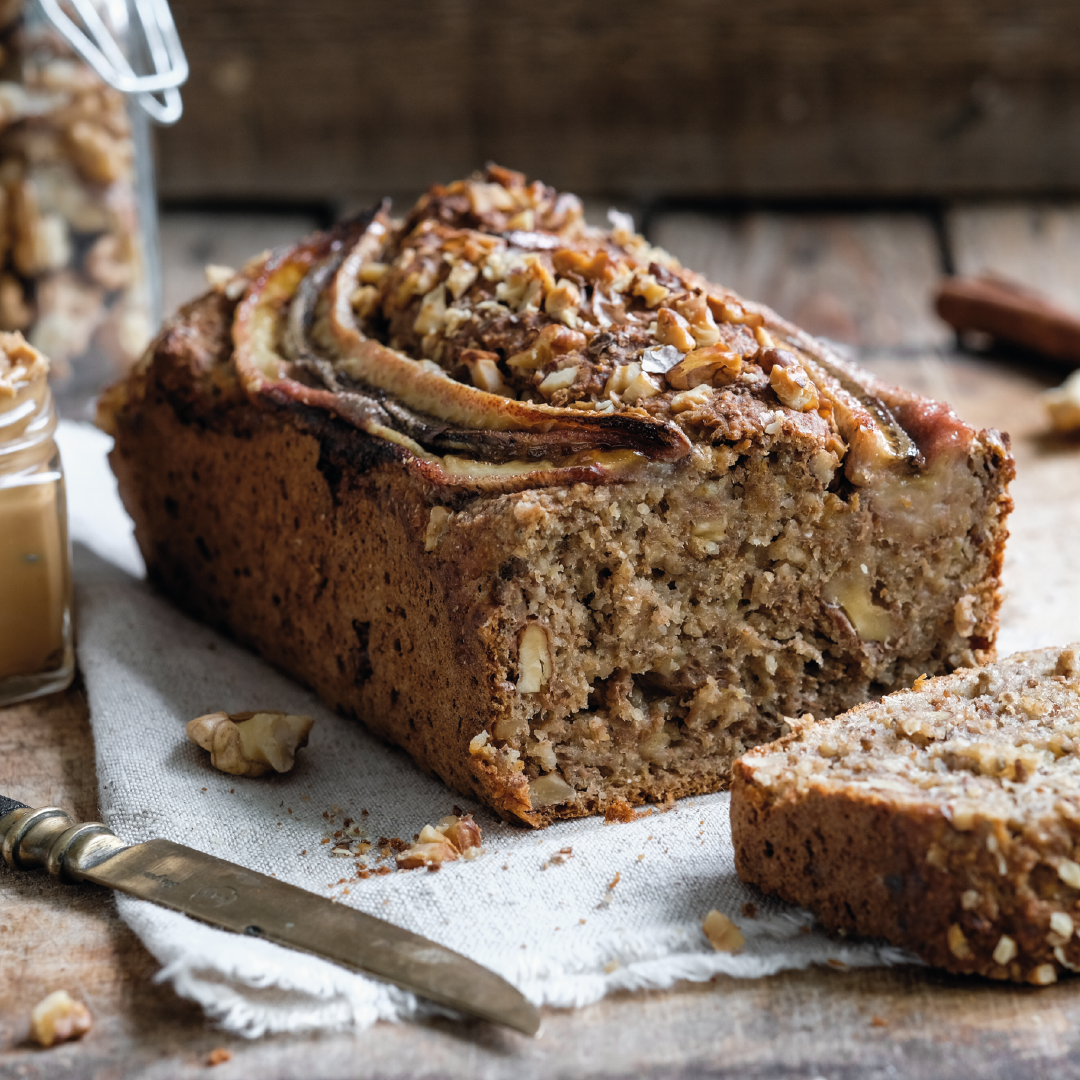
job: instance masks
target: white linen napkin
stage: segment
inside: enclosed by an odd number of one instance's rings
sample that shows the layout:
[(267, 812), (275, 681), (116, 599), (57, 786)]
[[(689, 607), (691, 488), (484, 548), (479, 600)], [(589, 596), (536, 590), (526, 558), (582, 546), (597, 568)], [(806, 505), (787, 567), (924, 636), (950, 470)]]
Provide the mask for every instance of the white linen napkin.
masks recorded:
[[(577, 1007), (615, 990), (668, 987), (681, 979), (704, 981), (719, 973), (748, 978), (821, 963), (850, 966), (919, 961), (897, 949), (868, 942), (837, 942), (813, 927), (811, 916), (751, 891), (735, 875), (726, 794), (682, 800), (674, 808), (615, 825), (593, 817), (534, 832), (507, 824), (419, 770), (406, 755), (372, 738), (358, 722), (335, 715), (311, 694), (241, 647), (181, 614), (143, 581), (143, 566), (104, 457), (112, 440), (88, 426), (64, 423), (58, 436), (67, 474), (75, 563), (78, 658), (89, 695), (102, 818), (118, 835), (135, 843), (162, 836), (265, 873), (393, 922), (455, 949), (504, 976), (537, 1004)], [(412, 995), (310, 956), (212, 928), (152, 904), (118, 895), (120, 914), (162, 965), (160, 976), (229, 1030), (254, 1037), (265, 1032), (366, 1026), (378, 1019), (402, 1019), (429, 1008)], [(185, 735), (185, 722), (211, 710), (241, 711), (259, 706), (315, 716), (311, 741), (290, 775), (245, 779), (218, 773)], [(484, 832), (482, 856), (445, 865), (440, 872), (400, 871), (357, 878), (357, 865), (394, 867), (373, 848), (359, 859), (332, 855), (337, 840), (405, 839), (450, 813), (455, 804), (472, 813)], [(738, 954), (715, 952), (701, 930), (704, 917), (714, 907), (732, 918), (747, 940)]]

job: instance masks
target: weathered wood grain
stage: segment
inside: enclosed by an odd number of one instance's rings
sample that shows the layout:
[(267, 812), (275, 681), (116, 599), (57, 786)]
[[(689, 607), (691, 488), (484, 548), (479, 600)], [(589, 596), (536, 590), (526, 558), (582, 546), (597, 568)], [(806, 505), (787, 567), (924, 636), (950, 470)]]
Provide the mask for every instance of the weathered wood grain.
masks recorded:
[(795, 213), (759, 212), (726, 216), (701, 212), (671, 212), (658, 215), (651, 224), (651, 239), (709, 278), (768, 305), (811, 332), (860, 347), (929, 347), (949, 341), (952, 331), (934, 315), (929, 302), (929, 288), (941, 271), (939, 246), (930, 219), (917, 213)]
[(967, 277), (989, 272), (1004, 276), (1039, 291), (1073, 314), (1080, 314), (1080, 205), (1073, 203), (1014, 203), (958, 205), (947, 212), (945, 220), (946, 233), (956, 272)]
[(181, 304), (204, 292), (207, 288), (204, 269), (210, 263), (238, 268), (262, 251), (295, 241), (315, 229), (318, 223), (313, 217), (301, 214), (198, 212), (173, 210), (162, 214), (160, 224), (160, 249), (163, 268), (163, 310), (166, 315), (173, 313)]
[(900, 5), (865, 0), (672, 0), (660, 6), (640, 0), (553, 0), (541, 7), (523, 0), (412, 0), (407, 4), (328, 0), (175, 0), (173, 6), (192, 66), (183, 122), (160, 134), (160, 177), (166, 196), (342, 197), (416, 188), (466, 173), (490, 157), (582, 193), (621, 192), (639, 196), (877, 196), (1077, 191), (1080, 187), (1080, 67), (1074, 62), (1080, 9), (1072, 0), (912, 0)]

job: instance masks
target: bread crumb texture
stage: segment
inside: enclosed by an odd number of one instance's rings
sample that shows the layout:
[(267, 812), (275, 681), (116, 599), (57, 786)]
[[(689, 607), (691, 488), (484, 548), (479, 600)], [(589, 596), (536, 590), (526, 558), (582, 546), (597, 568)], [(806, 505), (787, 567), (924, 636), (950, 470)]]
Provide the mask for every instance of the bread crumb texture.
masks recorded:
[(991, 666), (918, 681), (917, 686), (826, 721), (803, 724), (779, 742), (753, 750), (735, 763), (732, 814), (737, 871), (744, 880), (810, 909), (829, 929), (883, 937), (948, 970), (1043, 985), (1080, 968), (1080, 683), (1080, 644), (1016, 655)]

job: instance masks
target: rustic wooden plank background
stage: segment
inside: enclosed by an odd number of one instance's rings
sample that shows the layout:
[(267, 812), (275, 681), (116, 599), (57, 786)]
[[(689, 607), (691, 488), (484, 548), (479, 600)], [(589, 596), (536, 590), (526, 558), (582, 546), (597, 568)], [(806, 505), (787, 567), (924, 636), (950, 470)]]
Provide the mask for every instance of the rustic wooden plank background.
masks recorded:
[(778, 198), (1061, 193), (1080, 191), (1080, 6), (1073, 0), (911, 0), (899, 5), (867, 0), (592, 0), (550, 0), (541, 6), (526, 0), (414, 0), (396, 5), (369, 0), (172, 0), (191, 65), (184, 119), (159, 137), (161, 192), (169, 198), (351, 199), (424, 188), (435, 178), (452, 179), (492, 158), (566, 188), (651, 199), (657, 196)]
[[(950, 342), (950, 329), (935, 316), (929, 302), (929, 290), (942, 272), (941, 252), (932, 222), (926, 215), (914, 213), (756, 213), (720, 215), (697, 212), (659, 213), (652, 221), (653, 240), (711, 279), (765, 302), (812, 333), (855, 346), (928, 348)], [(890, 297), (888, 304), (880, 303), (885, 291)]]
[[(117, 916), (109, 893), (62, 886), (42, 874), (14, 874), (0, 867), (0, 1078), (201, 1077), (211, 1048), (227, 1046), (234, 1058), (214, 1071), (214, 1077), (323, 1078), (444, 1076), (453, 1079), (661, 1076), (857, 1080), (978, 1076), (993, 1080), (1066, 1080), (1080, 1070), (1080, 984), (1070, 979), (1043, 990), (949, 977), (925, 968), (792, 972), (761, 980), (730, 980), (613, 998), (578, 1011), (545, 1010), (545, 1035), (535, 1042), (476, 1023), (379, 1025), (366, 1033), (244, 1040), (216, 1032), (199, 1011), (152, 981), (157, 965)], [(1039, 394), (1056, 376), (1027, 363), (953, 353), (923, 304), (941, 270), (934, 221), (918, 215), (711, 215), (672, 213), (656, 217), (653, 235), (692, 261), (790, 314), (825, 309), (878, 374), (951, 401), (966, 420), (1011, 431), (1019, 468), (1005, 575), (1002, 650), (1080, 638), (1080, 568), (1071, 549), (1080, 529), (1080, 442), (1048, 438)], [(96, 780), (85, 700), (78, 686), (66, 694), (0, 711), (0, 790), (34, 805), (61, 804), (86, 819), (96, 815)], [(1039, 265), (1047, 291), (1064, 290), (1080, 269), (1080, 246), (1054, 239), (1039, 210), (960, 206), (947, 218), (954, 259), (964, 267), (983, 260), (1006, 274)], [(309, 218), (199, 213), (167, 214), (163, 226), (167, 295), (173, 305), (201, 288), (201, 265), (207, 261), (234, 262), (310, 227)], [(63, 987), (88, 1003), (97, 1024), (83, 1041), (42, 1052), (26, 1043), (29, 1009), (42, 995)], [(830, 296), (815, 309), (806, 297)], [(1069, 217), (1067, 206), (1044, 211)]]

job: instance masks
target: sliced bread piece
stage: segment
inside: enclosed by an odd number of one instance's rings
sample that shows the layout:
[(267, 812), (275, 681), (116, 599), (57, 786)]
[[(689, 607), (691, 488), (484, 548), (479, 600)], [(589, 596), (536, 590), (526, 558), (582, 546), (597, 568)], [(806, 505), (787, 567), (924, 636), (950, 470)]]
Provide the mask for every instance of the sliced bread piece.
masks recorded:
[(1080, 717), (1080, 644), (1019, 654), (991, 666), (916, 681), (915, 686), (820, 723), (804, 717), (785, 738), (750, 751), (735, 763), (731, 814), (736, 866), (741, 879), (813, 911), (828, 929), (882, 937), (947, 970), (1043, 985), (1055, 982), (1061, 972), (1080, 970)]

